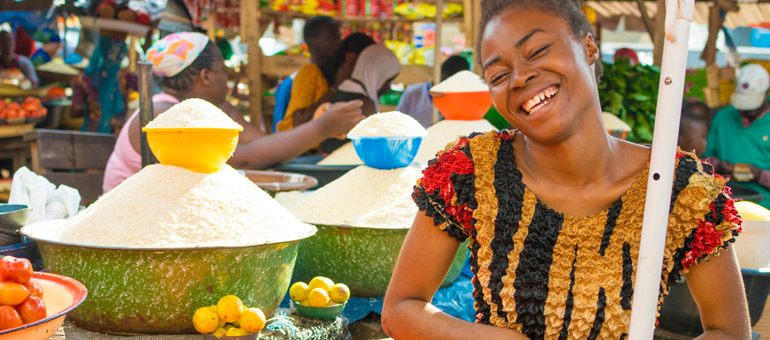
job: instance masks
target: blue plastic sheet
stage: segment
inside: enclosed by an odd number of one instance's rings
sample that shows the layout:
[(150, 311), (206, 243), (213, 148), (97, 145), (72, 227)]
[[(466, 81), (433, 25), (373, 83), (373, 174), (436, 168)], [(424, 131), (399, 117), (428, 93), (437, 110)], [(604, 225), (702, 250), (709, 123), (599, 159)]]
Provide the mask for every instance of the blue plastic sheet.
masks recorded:
[[(432, 303), (443, 311), (451, 315), (464, 320), (472, 322), (475, 320), (473, 289), (471, 281), (472, 275), (467, 259), (465, 265), (461, 273), (453, 283), (449, 286), (438, 290), (434, 297)], [(382, 314), (383, 297), (363, 298), (351, 297), (343, 311), (342, 315), (352, 322), (362, 319), (372, 312)], [(289, 308), (290, 299), (288, 291), (280, 306), (282, 308)]]

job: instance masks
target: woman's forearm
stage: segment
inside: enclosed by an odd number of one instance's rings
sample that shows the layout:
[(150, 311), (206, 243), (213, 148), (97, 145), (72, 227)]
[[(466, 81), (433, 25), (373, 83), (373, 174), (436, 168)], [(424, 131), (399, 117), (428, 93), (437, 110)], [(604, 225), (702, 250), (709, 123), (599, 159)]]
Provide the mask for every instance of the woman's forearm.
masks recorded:
[(236, 168), (261, 169), (295, 158), (321, 142), (327, 137), (322, 132), (320, 124), (314, 120), (293, 129), (288, 130), (257, 138), (249, 143), (238, 145), (232, 157), (227, 163)]
[(751, 338), (750, 331), (747, 337), (742, 336), (730, 335), (726, 331), (722, 330), (708, 330), (696, 338), (696, 340), (747, 340)]
[(443, 312), (431, 304), (417, 299), (405, 299), (390, 306), (386, 306), (383, 310), (382, 324), (385, 331), (390, 337), (399, 340), (436, 339), (450, 340), (481, 339), (522, 340), (528, 338), (522, 334), (509, 329), (486, 325), (478, 324), (458, 319)]

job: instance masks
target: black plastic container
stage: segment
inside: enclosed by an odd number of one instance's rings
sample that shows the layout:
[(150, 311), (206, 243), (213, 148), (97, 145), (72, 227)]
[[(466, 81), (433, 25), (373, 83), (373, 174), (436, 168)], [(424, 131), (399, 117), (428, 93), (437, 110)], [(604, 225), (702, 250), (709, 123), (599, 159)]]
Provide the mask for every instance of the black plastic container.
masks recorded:
[[(694, 336), (700, 335), (703, 331), (697, 306), (691, 295), (688, 287), (684, 279), (672, 287), (669, 295), (665, 298), (660, 310), (660, 315), (658, 319), (660, 327), (672, 332)], [(758, 322), (762, 314), (770, 289), (770, 271), (764, 271), (748, 269), (741, 270), (747, 297), (751, 323), (752, 327)]]
[(33, 241), (26, 241), (26, 242), (10, 245), (0, 247), (0, 258), (7, 255), (19, 258), (25, 258), (31, 261), (35, 270), (41, 270), (43, 266), (42, 267), (42, 262), (38, 248), (37, 243)]

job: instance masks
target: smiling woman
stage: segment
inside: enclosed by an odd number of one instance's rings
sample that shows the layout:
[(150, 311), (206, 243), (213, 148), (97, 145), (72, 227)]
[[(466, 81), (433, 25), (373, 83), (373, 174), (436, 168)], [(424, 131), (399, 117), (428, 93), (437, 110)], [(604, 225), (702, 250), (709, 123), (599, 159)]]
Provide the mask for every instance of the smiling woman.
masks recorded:
[[(449, 145), (425, 170), (412, 195), (420, 210), (403, 246), (383, 304), (383, 328), (392, 338), (405, 339), (625, 339), (628, 333), (647, 184), (650, 149), (612, 137), (604, 127), (597, 86), (601, 74), (599, 52), (590, 27), (577, 1), (549, 0), (483, 1), (478, 54), (495, 108), (518, 130), (472, 135)], [(717, 336), (739, 339), (748, 338), (749, 326), (743, 283), (730, 244), (739, 233), (741, 223), (723, 178), (713, 175), (712, 167), (688, 153), (677, 152), (676, 167), (660, 290), (660, 302), (680, 275), (685, 275), (700, 309), (706, 339)], [(459, 244), (469, 238), (476, 313), (476, 324), (455, 319), (430, 304)]]

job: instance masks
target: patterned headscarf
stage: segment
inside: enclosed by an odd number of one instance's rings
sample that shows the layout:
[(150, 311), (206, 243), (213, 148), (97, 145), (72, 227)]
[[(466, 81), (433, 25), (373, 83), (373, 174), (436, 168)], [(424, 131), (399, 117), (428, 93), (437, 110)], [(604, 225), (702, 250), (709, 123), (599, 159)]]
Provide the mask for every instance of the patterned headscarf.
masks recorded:
[(374, 102), (376, 111), (379, 112), (379, 98), (377, 93), (386, 82), (397, 75), (401, 70), (401, 66), (398, 59), (393, 52), (383, 45), (374, 44), (365, 48), (357, 58), (351, 78), (342, 82), (338, 88), (342, 91), (361, 94), (367, 96)]
[(171, 33), (155, 43), (147, 52), (147, 60), (153, 64), (152, 69), (155, 74), (166, 77), (171, 77), (176, 75), (194, 62), (194, 61), (201, 53), (210, 40), (206, 35), (199, 33), (191, 32)]

